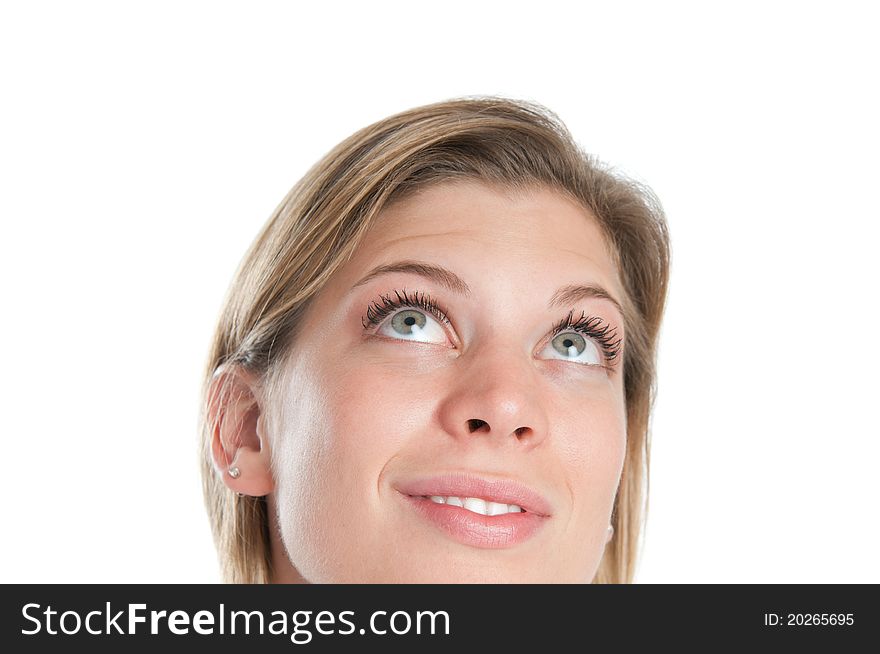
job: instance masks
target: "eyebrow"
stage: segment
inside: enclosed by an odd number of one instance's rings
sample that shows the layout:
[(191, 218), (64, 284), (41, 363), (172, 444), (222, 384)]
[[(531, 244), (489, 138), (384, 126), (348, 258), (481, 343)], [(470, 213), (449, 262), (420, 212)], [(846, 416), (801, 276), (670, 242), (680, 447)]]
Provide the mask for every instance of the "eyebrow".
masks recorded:
[[(417, 275), (432, 281), (457, 294), (467, 297), (472, 297), (472, 291), (465, 281), (455, 273), (448, 269), (438, 265), (424, 262), (409, 260), (404, 260), (377, 266), (353, 286), (351, 291), (368, 283), (379, 276), (394, 273), (405, 273)], [(595, 298), (607, 300), (615, 306), (622, 317), (624, 313), (621, 305), (604, 287), (590, 282), (589, 284), (571, 284), (560, 287), (553, 295), (547, 304), (548, 308), (564, 307), (585, 299)]]

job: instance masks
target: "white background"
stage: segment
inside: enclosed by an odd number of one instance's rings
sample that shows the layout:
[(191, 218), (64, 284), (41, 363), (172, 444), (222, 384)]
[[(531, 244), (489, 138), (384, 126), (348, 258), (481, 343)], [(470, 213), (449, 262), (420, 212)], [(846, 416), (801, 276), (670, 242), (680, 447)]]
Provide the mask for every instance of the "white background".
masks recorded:
[(660, 357), (659, 390), (654, 419), (649, 520), (639, 582), (880, 582), (877, 465), (880, 441), (874, 410), (878, 397), (877, 210), (877, 23), (865, 2), (655, 3), (379, 2), (149, 2), (4, 3), (0, 9), (0, 272), (2, 276), (2, 416), (0, 582), (213, 582), (219, 579), (198, 477), (196, 425), (200, 377), (223, 294), (245, 249), (287, 190), (317, 159), (352, 131), (400, 110), (460, 95), (494, 93), (541, 102), (559, 114), (585, 148), (656, 190), (667, 213), (673, 241), (672, 278)]

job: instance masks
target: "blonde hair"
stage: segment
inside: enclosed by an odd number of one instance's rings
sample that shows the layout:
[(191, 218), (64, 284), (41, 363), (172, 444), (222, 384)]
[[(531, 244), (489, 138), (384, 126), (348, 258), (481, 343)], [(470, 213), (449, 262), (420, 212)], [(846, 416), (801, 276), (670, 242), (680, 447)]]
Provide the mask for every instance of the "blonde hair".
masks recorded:
[(627, 422), (627, 450), (612, 513), (613, 537), (606, 547), (593, 583), (632, 583), (639, 550), (649, 486), (649, 417), (656, 392), (655, 371), (656, 350), (668, 285), (670, 247), (664, 211), (651, 189), (622, 175), (582, 151), (557, 115), (539, 104), (493, 96), (458, 98), (410, 109), (371, 124), (342, 141), (307, 172), (280, 203), (243, 258), (224, 301), (209, 354), (202, 391), (201, 462), (204, 495), (224, 581), (234, 583), (268, 583), (273, 576), (266, 497), (237, 496), (224, 483), (212, 464), (210, 440), (215, 427), (206, 410), (211, 379), (220, 366), (242, 366), (272, 389), (310, 300), (318, 294), (336, 269), (350, 259), (382, 208), (416, 189), (452, 179), (470, 179), (514, 190), (542, 186), (561, 192), (593, 213), (607, 238), (622, 281), (626, 342), (623, 367)]

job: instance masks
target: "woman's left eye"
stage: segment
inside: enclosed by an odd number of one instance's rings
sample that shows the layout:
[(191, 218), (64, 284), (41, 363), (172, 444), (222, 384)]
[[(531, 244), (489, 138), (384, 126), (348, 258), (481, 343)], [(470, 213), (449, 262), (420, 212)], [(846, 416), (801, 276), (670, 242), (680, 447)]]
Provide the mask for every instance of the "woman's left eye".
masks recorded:
[[(599, 366), (603, 365), (602, 355), (596, 344), (590, 339), (586, 338), (578, 332), (566, 331), (553, 336), (546, 349), (565, 355), (561, 360), (574, 361), (586, 365), (594, 365)], [(578, 360), (581, 355), (584, 359)]]

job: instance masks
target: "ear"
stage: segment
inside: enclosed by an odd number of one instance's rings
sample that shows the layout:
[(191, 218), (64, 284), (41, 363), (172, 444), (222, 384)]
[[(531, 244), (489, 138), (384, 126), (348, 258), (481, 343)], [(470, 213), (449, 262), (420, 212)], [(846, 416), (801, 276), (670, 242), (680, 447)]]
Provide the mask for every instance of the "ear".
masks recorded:
[[(269, 443), (265, 429), (266, 424), (262, 408), (261, 387), (257, 377), (239, 365), (226, 365), (219, 368), (212, 378), (207, 395), (207, 417), (210, 428), (210, 450), (215, 467), (227, 487), (236, 492), (257, 497), (266, 495), (274, 490), (270, 461)], [(240, 475), (233, 477), (229, 471), (237, 467)]]

